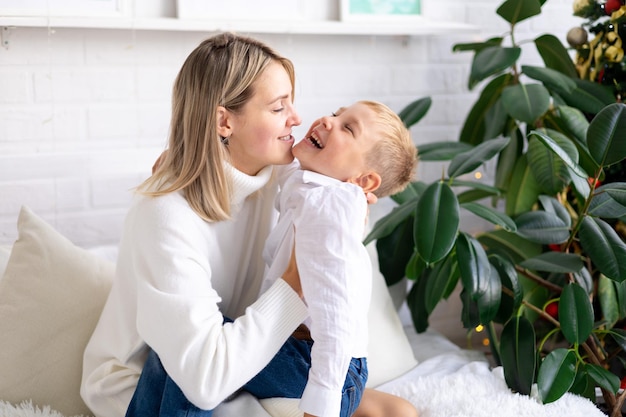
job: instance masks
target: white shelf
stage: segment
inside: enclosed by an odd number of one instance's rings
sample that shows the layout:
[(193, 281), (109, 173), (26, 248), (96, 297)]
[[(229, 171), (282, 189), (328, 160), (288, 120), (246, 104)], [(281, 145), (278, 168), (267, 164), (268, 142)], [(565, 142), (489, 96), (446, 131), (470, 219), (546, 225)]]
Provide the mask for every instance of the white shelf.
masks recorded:
[(329, 21), (251, 21), (244, 20), (236, 21), (215, 21), (200, 19), (156, 18), (94, 17), (50, 17), (46, 16), (12, 17), (0, 16), (0, 27), (16, 28), (23, 27), (109, 29), (149, 30), (168, 31), (198, 31), (205, 32), (232, 31), (250, 33), (298, 34), (331, 35), (367, 35), (412, 36), (443, 35), (448, 33), (473, 32), (479, 30), (474, 26), (456, 23), (430, 21), (426, 19), (413, 22), (351, 22)]

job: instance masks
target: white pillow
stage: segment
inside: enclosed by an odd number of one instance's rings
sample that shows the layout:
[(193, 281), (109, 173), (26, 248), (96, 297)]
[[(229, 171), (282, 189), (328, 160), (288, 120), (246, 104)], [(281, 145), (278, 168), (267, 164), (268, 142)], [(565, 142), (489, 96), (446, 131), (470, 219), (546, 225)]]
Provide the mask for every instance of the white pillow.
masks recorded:
[(33, 403), (40, 406), (48, 405), (66, 415), (92, 414), (81, 399), (79, 392), (82, 370), (83, 351), (97, 321), (111, 285), (114, 273), (114, 264), (75, 246), (27, 208), (22, 206), (18, 220), (18, 238), (13, 247), (4, 276), (0, 282), (0, 398), (15, 404), (32, 399)]
[(0, 279), (1, 279), (5, 272), (8, 261), (11, 251), (11, 246), (7, 245), (0, 245)]
[[(372, 262), (373, 273), (372, 290), (372, 297), (368, 316), (369, 332), (368, 357), (367, 357), (369, 377), (367, 383), (367, 388), (373, 388), (395, 379), (412, 370), (418, 363), (386, 284), (384, 278), (378, 269), (378, 259), (374, 242), (366, 246)], [(268, 398), (260, 401), (265, 410), (273, 417), (301, 417), (303, 414), (298, 407), (299, 399), (275, 398)]]

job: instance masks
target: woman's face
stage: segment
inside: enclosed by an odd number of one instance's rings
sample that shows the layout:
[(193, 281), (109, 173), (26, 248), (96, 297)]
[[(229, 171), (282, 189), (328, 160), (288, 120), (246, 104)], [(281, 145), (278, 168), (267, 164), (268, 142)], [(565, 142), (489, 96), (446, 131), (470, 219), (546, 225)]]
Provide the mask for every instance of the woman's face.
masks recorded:
[(350, 181), (367, 172), (366, 157), (380, 136), (379, 132), (380, 128), (376, 122), (377, 118), (375, 112), (363, 103), (356, 103), (351, 106), (339, 109), (333, 116), (326, 116), (314, 121), (304, 139), (297, 143), (293, 150), (293, 154), (299, 161), (302, 168), (320, 173), (342, 181)]
[(294, 159), (291, 150), (294, 140), (292, 133), (292, 127), (301, 124), (301, 119), (293, 105), (292, 98), (293, 92), (289, 75), (280, 63), (274, 61), (263, 72), (253, 86), (254, 94), (238, 114), (231, 114), (231, 125), (232, 129), (228, 146), (233, 166), (249, 175), (255, 175), (266, 166), (288, 164)]

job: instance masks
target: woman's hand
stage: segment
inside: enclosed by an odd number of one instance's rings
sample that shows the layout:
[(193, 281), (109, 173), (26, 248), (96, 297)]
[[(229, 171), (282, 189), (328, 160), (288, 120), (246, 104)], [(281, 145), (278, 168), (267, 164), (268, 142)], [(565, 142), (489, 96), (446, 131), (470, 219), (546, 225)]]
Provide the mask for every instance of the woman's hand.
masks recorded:
[(282, 276), (282, 279), (289, 284), (296, 293), (302, 298), (302, 291), (299, 274), (297, 267), (295, 255), (295, 246), (292, 251), (289, 263), (285, 271)]

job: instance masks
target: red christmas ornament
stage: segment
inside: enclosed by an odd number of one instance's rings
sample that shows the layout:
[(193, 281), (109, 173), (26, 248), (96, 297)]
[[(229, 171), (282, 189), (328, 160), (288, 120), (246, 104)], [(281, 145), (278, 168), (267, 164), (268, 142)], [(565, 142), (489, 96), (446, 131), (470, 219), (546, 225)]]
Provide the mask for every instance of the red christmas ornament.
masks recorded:
[(545, 306), (545, 310), (547, 314), (556, 319), (558, 318), (558, 301), (554, 301)]
[(622, 0), (607, 0), (604, 6), (605, 12), (607, 15), (611, 15), (614, 11), (618, 10), (623, 4)]

